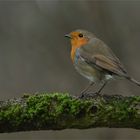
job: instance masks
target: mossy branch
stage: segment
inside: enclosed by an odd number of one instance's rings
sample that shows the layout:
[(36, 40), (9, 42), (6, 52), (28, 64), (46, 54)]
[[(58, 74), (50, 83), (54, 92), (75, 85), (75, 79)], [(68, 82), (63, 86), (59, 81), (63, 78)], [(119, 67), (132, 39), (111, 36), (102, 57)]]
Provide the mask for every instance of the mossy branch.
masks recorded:
[(79, 99), (75, 97), (71, 96), (67, 94), (58, 94), (46, 94), (24, 95), (23, 97), (16, 99), (12, 99), (5, 101), (0, 101), (0, 133), (9, 132), (25, 131), (36, 130), (58, 130), (70, 128), (83, 129), (99, 127), (104, 127), (125, 128), (133, 128), (140, 129), (140, 96), (122, 97), (124, 96), (111, 96), (107, 95), (99, 96), (95, 96), (91, 98), (85, 99)]

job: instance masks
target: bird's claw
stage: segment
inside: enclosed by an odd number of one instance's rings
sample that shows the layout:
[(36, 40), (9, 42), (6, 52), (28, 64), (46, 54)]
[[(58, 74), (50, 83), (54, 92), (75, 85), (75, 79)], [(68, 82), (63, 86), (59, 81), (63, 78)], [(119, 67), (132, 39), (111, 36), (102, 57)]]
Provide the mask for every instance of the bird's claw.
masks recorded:
[(97, 92), (88, 92), (90, 93), (84, 92), (86, 93), (81, 93), (80, 96), (77, 97), (80, 99), (85, 99), (94, 98), (98, 96), (100, 96), (102, 95)]

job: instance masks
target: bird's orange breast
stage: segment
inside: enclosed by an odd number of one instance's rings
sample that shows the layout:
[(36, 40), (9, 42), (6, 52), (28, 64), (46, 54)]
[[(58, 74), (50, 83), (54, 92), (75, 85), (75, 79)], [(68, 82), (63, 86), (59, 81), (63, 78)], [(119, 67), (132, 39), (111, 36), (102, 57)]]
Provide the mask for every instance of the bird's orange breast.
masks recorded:
[(88, 40), (85, 38), (84, 38), (80, 40), (74, 39), (71, 40), (72, 49), (71, 50), (71, 58), (74, 63), (74, 61), (76, 49), (81, 47), (86, 44), (87, 44)]

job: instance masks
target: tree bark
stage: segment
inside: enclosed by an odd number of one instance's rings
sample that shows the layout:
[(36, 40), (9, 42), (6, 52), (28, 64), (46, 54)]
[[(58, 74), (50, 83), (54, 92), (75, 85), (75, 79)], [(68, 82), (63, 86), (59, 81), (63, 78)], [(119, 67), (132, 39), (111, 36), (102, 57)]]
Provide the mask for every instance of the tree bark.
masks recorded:
[(76, 97), (65, 94), (59, 93), (47, 94), (38, 94), (30, 95), (27, 94), (20, 98), (11, 99), (4, 101), (0, 101), (0, 133), (11, 132), (23, 131), (44, 130), (54, 130), (71, 129), (69, 128), (78, 129), (83, 129), (101, 127), (126, 128), (131, 128), (140, 129), (140, 96), (136, 96), (126, 97), (119, 95), (106, 95), (100, 96), (96, 95), (91, 97), (87, 97), (80, 99)]

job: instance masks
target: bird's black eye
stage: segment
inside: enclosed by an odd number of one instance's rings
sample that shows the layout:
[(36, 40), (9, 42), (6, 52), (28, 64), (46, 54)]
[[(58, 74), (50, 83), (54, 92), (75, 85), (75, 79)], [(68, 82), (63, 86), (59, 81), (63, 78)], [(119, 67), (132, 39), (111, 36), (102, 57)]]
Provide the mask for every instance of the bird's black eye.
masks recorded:
[(81, 39), (83, 36), (83, 34), (80, 33), (79, 36)]

